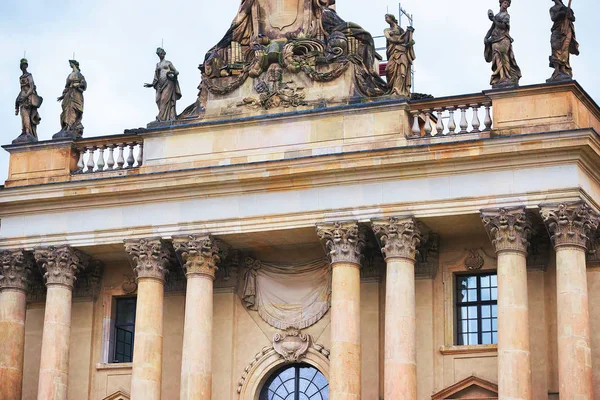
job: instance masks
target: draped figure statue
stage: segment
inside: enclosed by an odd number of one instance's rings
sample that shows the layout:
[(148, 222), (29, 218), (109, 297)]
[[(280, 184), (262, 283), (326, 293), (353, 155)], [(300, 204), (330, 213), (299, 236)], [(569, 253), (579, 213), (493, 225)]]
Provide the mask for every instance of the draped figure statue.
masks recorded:
[(60, 116), (61, 127), (61, 131), (54, 135), (53, 138), (77, 138), (82, 137), (84, 128), (82, 124), (82, 120), (84, 108), (84, 98), (83, 93), (87, 88), (87, 83), (84, 76), (80, 73), (80, 64), (75, 60), (68, 60), (72, 71), (67, 78), (65, 88), (61, 96), (56, 100), (61, 101), (62, 112)]
[(414, 28), (409, 26), (405, 32), (399, 25), (398, 21), (393, 14), (386, 14), (385, 20), (391, 26), (383, 31), (387, 42), (387, 56), (388, 62), (386, 68), (387, 83), (393, 94), (399, 95), (407, 98), (411, 95), (412, 79), (411, 68), (415, 58), (413, 34)]
[(553, 0), (555, 4), (550, 10), (550, 14), (553, 22), (551, 40), (552, 55), (550, 57), (550, 67), (554, 69), (554, 73), (548, 82), (573, 79), (573, 72), (570, 63), (570, 54), (579, 55), (579, 44), (576, 39), (575, 31), (574, 27), (575, 17), (573, 10), (569, 7), (565, 6), (562, 0)]
[(495, 88), (501, 87), (518, 86), (521, 76), (521, 71), (516, 61), (512, 44), (514, 40), (510, 35), (510, 17), (508, 10), (511, 4), (511, 0), (500, 0), (500, 12), (495, 15), (492, 10), (488, 10), (488, 17), (493, 23), (485, 38), (485, 51), (484, 53), (486, 62), (491, 63), (493, 72), (490, 83)]
[(156, 101), (159, 111), (156, 120), (160, 122), (177, 120), (176, 103), (182, 96), (178, 80), (179, 73), (170, 61), (165, 60), (166, 53), (164, 49), (158, 48), (156, 52), (160, 60), (156, 66), (154, 79), (152, 83), (145, 84), (144, 87), (149, 88), (154, 88), (156, 91)]
[(12, 143), (19, 143), (34, 142), (38, 140), (37, 131), (37, 125), (42, 121), (37, 109), (41, 106), (43, 99), (37, 93), (36, 86), (34, 82), (32, 74), (27, 71), (28, 65), (27, 59), (23, 58), (20, 62), (20, 67), (22, 74), (19, 79), (20, 83), (20, 91), (15, 103), (15, 115), (21, 115), (22, 127), (22, 134)]

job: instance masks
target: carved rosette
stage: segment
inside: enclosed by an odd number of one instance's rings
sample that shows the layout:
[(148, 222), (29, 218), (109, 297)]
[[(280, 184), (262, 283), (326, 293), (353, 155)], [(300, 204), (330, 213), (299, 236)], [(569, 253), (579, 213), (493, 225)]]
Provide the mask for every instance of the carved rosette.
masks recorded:
[(401, 219), (393, 217), (388, 219), (372, 221), (372, 228), (381, 248), (382, 253), (385, 259), (401, 258), (415, 261), (419, 253), (417, 249), (423, 239), (420, 230), (417, 225), (417, 221), (412, 217)]
[(64, 246), (43, 248), (38, 248), (34, 249), (34, 256), (37, 263), (43, 271), (43, 275), (46, 286), (55, 285), (60, 285), (65, 286), (72, 290), (77, 279), (77, 275), (88, 267), (89, 261), (89, 257), (84, 253), (69, 246), (65, 245)]
[(124, 241), (125, 249), (131, 259), (134, 273), (137, 280), (144, 278), (152, 278), (164, 281), (165, 277), (168, 272), (167, 268), (171, 260), (170, 253), (167, 243), (160, 238), (145, 238), (143, 239), (129, 239)]
[(21, 249), (20, 249), (18, 250), (5, 250), (0, 253), (0, 290), (5, 289), (17, 289), (25, 291), (28, 289), (28, 285), (34, 261), (32, 254)]
[(599, 214), (594, 210), (584, 201), (569, 203), (563, 203), (555, 205), (546, 205), (540, 206), (540, 212), (555, 248), (566, 246), (574, 246), (586, 249), (591, 248), (593, 240), (598, 230), (599, 218)]
[(342, 263), (352, 263), (360, 266), (363, 255), (362, 252), (366, 245), (366, 235), (364, 230), (360, 229), (357, 222), (354, 221), (350, 222), (336, 222), (328, 224), (321, 224), (317, 225), (317, 234), (330, 260), (331, 264)]
[(497, 253), (509, 251), (527, 254), (529, 246), (529, 240), (532, 234), (532, 225), (524, 207), (517, 207), (515, 208), (503, 208), (491, 210), (481, 210), (481, 216), (484, 226), (493, 245)]
[(176, 253), (179, 257), (181, 261), (183, 270), (188, 278), (191, 276), (206, 276), (213, 280), (215, 279), (215, 275), (218, 268), (217, 264), (220, 262), (221, 258), (219, 254), (219, 247), (215, 239), (209, 235), (200, 236), (196, 235), (189, 235), (187, 236), (173, 237), (173, 244)]

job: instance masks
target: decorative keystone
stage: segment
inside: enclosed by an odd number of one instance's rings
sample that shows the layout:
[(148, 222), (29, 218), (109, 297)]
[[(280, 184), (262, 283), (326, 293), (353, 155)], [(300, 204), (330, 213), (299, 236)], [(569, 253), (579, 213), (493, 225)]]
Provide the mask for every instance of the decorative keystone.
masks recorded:
[(321, 224), (317, 225), (317, 234), (330, 260), (331, 264), (340, 263), (351, 263), (360, 265), (362, 257), (362, 252), (366, 245), (366, 236), (364, 231), (360, 229), (357, 222), (354, 221), (350, 222), (337, 222), (326, 224)]
[(44, 272), (44, 279), (46, 286), (55, 285), (62, 285), (67, 287), (72, 290), (77, 279), (76, 276), (88, 267), (90, 258), (86, 254), (67, 245), (56, 247), (53, 246), (45, 248), (38, 248), (34, 249), (34, 256), (37, 263)]
[(173, 237), (173, 245), (178, 256), (182, 264), (182, 267), (187, 277), (194, 276), (206, 276), (214, 280), (216, 271), (218, 270), (218, 264), (221, 259), (219, 252), (219, 247), (215, 239), (209, 235), (199, 236), (201, 235), (190, 235), (186, 236)]
[(417, 249), (423, 239), (415, 218), (411, 217), (400, 219), (393, 217), (388, 219), (372, 221), (372, 228), (381, 248), (382, 253), (385, 259), (402, 258), (414, 261), (419, 253)]
[(580, 247), (587, 250), (590, 247), (598, 229), (600, 215), (588, 205), (584, 200), (575, 202), (552, 205), (540, 205), (540, 212), (555, 248), (563, 246), (573, 246)]
[(27, 291), (31, 272), (34, 265), (34, 259), (32, 254), (21, 249), (17, 250), (7, 250), (0, 252), (0, 290), (5, 289), (17, 289)]
[(137, 280), (144, 278), (152, 278), (164, 281), (165, 277), (168, 272), (167, 266), (169, 265), (171, 258), (171, 254), (166, 242), (160, 238), (145, 238), (143, 239), (128, 239), (124, 241), (125, 249), (129, 256), (133, 264), (133, 270)]
[(481, 216), (484, 226), (495, 249), (496, 253), (511, 251), (527, 254), (529, 247), (529, 243), (532, 233), (532, 225), (524, 207), (517, 207), (513, 208), (504, 208), (481, 211)]

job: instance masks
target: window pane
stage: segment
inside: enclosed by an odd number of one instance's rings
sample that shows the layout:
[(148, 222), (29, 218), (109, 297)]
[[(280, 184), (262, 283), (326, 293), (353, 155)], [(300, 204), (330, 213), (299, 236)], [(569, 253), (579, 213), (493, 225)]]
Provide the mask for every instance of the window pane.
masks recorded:
[(489, 301), (491, 298), (490, 289), (482, 289), (481, 294), (481, 301)]
[(490, 280), (491, 286), (496, 287), (497, 287), (497, 275), (492, 275), (491, 277), (490, 275)]
[(476, 318), (474, 319), (478, 318), (478, 311), (476, 306), (472, 306), (474, 307), (468, 307), (468, 317), (469, 319)]
[[(303, 364), (299, 364), (284, 368), (276, 372), (267, 380), (260, 393), (259, 400), (328, 400), (328, 383), (325, 377), (316, 369), (310, 366)], [(296, 387), (298, 387), (299, 392), (296, 392)]]
[(476, 302), (477, 300), (477, 290), (475, 289), (471, 290), (468, 290), (468, 301), (471, 302)]
[(491, 291), (491, 300), (492, 300), (496, 301), (497, 299), (497, 288), (492, 288)]
[(482, 288), (489, 287), (490, 285), (490, 276), (484, 276), (482, 277), (481, 278), (481, 286)]
[(468, 332), (471, 333), (476, 333), (478, 330), (478, 321), (476, 320), (469, 320), (469, 327)]
[(497, 332), (498, 331), (497, 320), (495, 317), (493, 320), (492, 318), (492, 330)]
[(497, 316), (497, 305), (493, 305), (491, 306), (492, 310), (492, 316), (496, 318)]
[(482, 318), (487, 318), (491, 317), (491, 308), (492, 306), (485, 305), (481, 307), (482, 313)]
[(491, 331), (492, 324), (490, 319), (483, 319), (482, 322), (482, 332), (487, 332)]
[(489, 274), (487, 275), (457, 276), (456, 281), (457, 292), (456, 293), (456, 324), (457, 344), (464, 345), (491, 344), (497, 342), (497, 276)]
[(471, 277), (467, 277), (468, 287), (470, 289), (476, 289), (477, 287), (477, 277), (475, 276), (469, 276)]
[(469, 345), (474, 345), (478, 344), (478, 336), (475, 332), (475, 334), (471, 334), (470, 332), (469, 337)]
[(492, 344), (492, 334), (490, 333), (483, 333), (482, 336), (482, 344)]

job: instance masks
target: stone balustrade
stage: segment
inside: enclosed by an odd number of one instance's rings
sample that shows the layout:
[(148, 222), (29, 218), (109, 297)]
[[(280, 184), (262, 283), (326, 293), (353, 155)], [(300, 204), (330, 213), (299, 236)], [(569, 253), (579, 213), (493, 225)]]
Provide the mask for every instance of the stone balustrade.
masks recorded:
[(116, 170), (121, 170), (140, 167), (143, 163), (143, 140), (137, 136), (121, 135), (116, 137), (114, 136), (88, 139), (76, 142), (76, 155), (78, 159), (74, 173), (97, 173)]

